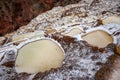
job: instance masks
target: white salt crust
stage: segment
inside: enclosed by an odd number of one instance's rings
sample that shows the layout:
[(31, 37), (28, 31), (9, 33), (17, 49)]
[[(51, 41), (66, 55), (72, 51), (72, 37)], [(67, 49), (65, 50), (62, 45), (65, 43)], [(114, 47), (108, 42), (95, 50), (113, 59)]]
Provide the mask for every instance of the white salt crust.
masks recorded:
[(39, 37), (41, 38), (38, 38), (30, 39), (26, 41), (19, 44), (15, 49), (19, 50), (20, 48), (29, 43), (34, 41), (43, 40), (50, 40), (59, 46), (62, 51), (63, 51), (63, 52), (65, 56), (65, 53), (63, 49), (59, 43), (53, 39), (51, 38)]
[[(76, 79), (79, 77), (80, 78), (84, 78), (89, 77), (90, 80), (92, 79), (94, 80), (93, 78), (95, 74), (101, 67), (101, 66), (95, 64), (98, 62), (104, 63), (108, 60), (106, 59), (113, 54), (115, 53), (113, 52), (109, 52), (111, 51), (104, 53), (99, 53), (101, 52), (94, 53), (89, 51), (89, 48), (85, 47), (87, 48), (82, 48), (82, 52), (80, 49), (79, 51), (80, 46), (78, 46), (75, 48), (72, 46), (75, 44), (71, 44), (69, 47), (70, 48), (66, 51), (66, 55), (63, 66), (65, 63), (67, 66), (71, 65), (74, 67), (70, 70), (71, 69), (59, 70), (55, 71), (57, 72), (52, 72), (44, 77), (43, 80), (49, 79), (53, 79), (54, 77), (54, 80), (58, 80), (58, 79), (62, 80), (64, 79), (71, 80), (71, 77), (75, 77), (73, 78)], [(93, 60), (90, 58), (93, 56), (99, 56), (97, 59)], [(86, 49), (88, 49), (89, 54), (88, 52), (88, 55)], [(68, 60), (70, 61), (71, 61), (71, 62), (67, 62), (69, 61)], [(82, 57), (79, 56), (82, 55)], [(72, 63), (72, 62), (73, 61), (75, 62)], [(87, 79), (85, 79), (85, 80), (89, 80)], [(69, 56), (69, 60), (68, 57), (68, 56)], [(68, 55), (70, 55), (72, 56), (70, 56)], [(79, 79), (81, 80), (83, 79), (81, 79)], [(93, 70), (94, 69), (96, 70)]]
[(86, 33), (81, 36), (83, 36), (89, 33), (97, 30), (101, 30), (106, 32), (112, 36), (113, 38), (113, 43), (115, 43), (116, 45), (117, 41), (116, 36), (113, 36), (111, 32), (108, 30), (100, 26), (98, 27), (89, 29), (85, 31)]
[[(99, 26), (95, 26), (98, 18), (103, 20), (103, 19), (109, 16), (118, 15), (120, 14), (115, 11), (119, 5), (120, 4), (119, 0), (101, 0), (99, 4), (98, 2), (97, 4), (98, 5), (91, 8), (88, 2), (86, 5), (84, 1), (88, 1), (86, 0), (81, 0), (83, 1), (77, 4), (75, 4), (69, 5), (65, 7), (56, 7), (51, 10), (52, 11), (48, 11), (45, 13), (43, 13), (37, 17), (32, 20), (27, 26), (23, 27), (22, 27), (16, 32), (11, 34), (9, 34), (13, 36), (16, 35), (16, 36), (20, 34), (29, 33), (28, 29), (32, 30), (31, 29), (35, 31), (43, 30), (48, 27), (51, 27), (57, 29), (55, 30), (60, 30), (57, 28), (61, 28), (61, 26), (67, 30), (69, 26), (71, 26), (73, 24), (79, 24), (77, 25), (83, 28), (88, 28), (84, 31), (90, 31), (94, 30), (90, 28), (94, 27), (95, 28)], [(84, 67), (82, 68), (88, 69), (88, 72), (86, 73), (80, 70), (79, 71), (77, 70), (66, 71), (66, 75), (65, 79), (68, 80), (70, 80), (71, 73), (74, 77), (81, 75), (79, 76), (82, 77), (89, 76), (91, 77), (96, 73), (90, 69), (95, 68), (98, 70), (101, 68), (99, 66), (95, 66), (95, 62), (90, 60), (90, 56), (94, 55), (91, 52), (88, 56), (86, 55), (82, 54), (85, 56), (81, 57), (80, 61), (78, 61), (78, 63), (80, 66), (80, 68)], [(88, 15), (88, 19), (89, 17), (93, 19), (93, 21), (89, 21), (84, 18), (78, 17), (77, 15), (73, 16), (70, 16), (69, 18), (65, 16), (66, 17), (61, 18), (61, 16), (65, 11), (75, 7), (79, 8), (75, 11), (78, 11), (80, 15), (81, 11), (80, 8), (84, 8)], [(107, 24), (100, 26), (102, 27), (112, 35), (117, 42), (115, 42), (119, 47), (120, 45), (120, 35), (114, 35), (114, 33), (120, 32), (120, 25), (112, 23), (111, 24)], [(17, 46), (13, 45), (14, 42), (9, 43), (6, 45), (1, 47), (0, 50), (0, 59), (6, 53), (7, 53), (12, 50), (16, 52), (14, 53), (17, 54), (17, 50), (21, 47), (27, 43), (27, 41), (30, 42), (30, 40), (29, 39), (25, 39), (27, 40), (25, 44), (24, 42)], [(59, 70), (55, 73), (51, 73), (44, 78), (43, 80), (49, 80), (47, 79), (56, 80), (62, 80), (64, 79), (63, 72), (60, 72)], [(106, 58), (113, 54), (115, 54), (111, 52), (109, 52), (105, 54), (98, 53), (100, 57), (97, 61), (102, 61), (104, 63), (106, 62)], [(71, 45), (71, 49), (72, 51), (68, 51), (67, 53), (72, 54), (71, 52), (77, 53), (76, 54), (75, 58), (72, 58), (72, 55), (71, 58), (74, 59), (78, 58), (79, 54), (79, 46), (78, 48), (74, 50), (72, 44)], [(78, 40), (78, 41), (82, 40), (81, 37), (83, 35), (79, 34), (75, 36)], [(102, 15), (101, 12), (104, 11), (109, 11), (106, 14)], [(28, 80), (32, 80), (33, 79), (29, 79), (34, 77), (34, 74), (30, 76)], [(88, 23), (93, 23), (92, 26), (89, 26)], [(1, 79), (5, 80), (5, 76), (1, 78), (0, 79), (3, 80)], [(83, 53), (85, 53), (85, 50), (87, 49), (83, 49)], [(37, 27), (38, 25), (38, 29), (34, 29)], [(90, 73), (92, 75), (87, 75)], [(12, 36), (8, 37), (10, 38)], [(82, 58), (85, 57), (86, 56), (86, 58)], [(35, 40), (37, 40), (36, 38)], [(83, 80), (82, 78), (81, 80)], [(92, 80), (94, 80), (93, 78)], [(45, 26), (47, 27), (44, 27)], [(45, 28), (42, 28), (43, 27)]]
[[(102, 30), (107, 32), (112, 35), (113, 39), (114, 39), (114, 43), (118, 45), (119, 47), (120, 45), (120, 35), (115, 36), (112, 34), (116, 31), (119, 31), (120, 29), (120, 25), (112, 23), (110, 24), (108, 24), (93, 28), (89, 29), (83, 32), (85, 32), (84, 34), (79, 34), (73, 37), (77, 38), (78, 42), (80, 40), (82, 40), (81, 36), (85, 35), (86, 32), (86, 34), (93, 31), (98, 30)], [(11, 45), (7, 47), (0, 48), (0, 58), (3, 58), (1, 57), (5, 54), (1, 52), (11, 51), (9, 50), (14, 50), (16, 53), (18, 49), (19, 49), (24, 45), (30, 42), (43, 39), (49, 39), (53, 41), (54, 42), (59, 45), (59, 46), (62, 50), (64, 53), (65, 54), (64, 50), (63, 49), (60, 44), (56, 41), (52, 39), (43, 37), (40, 37), (32, 39), (27, 39), (26, 41), (21, 43), (17, 46)], [(71, 29), (75, 28), (73, 27), (74, 28), (70, 28), (68, 31)]]
[[(100, 30), (102, 30), (110, 34), (113, 38), (113, 43), (116, 44), (120, 44), (120, 42), (116, 39), (120, 38), (120, 35), (115, 36), (112, 34), (116, 31), (119, 31), (120, 29), (120, 25), (112, 23), (110, 24), (109, 24), (98, 26), (94, 28), (93, 27), (84, 31), (86, 33), (82, 34), (79, 34), (73, 37), (77, 38), (77, 40), (83, 40), (82, 37), (83, 36), (93, 31)], [(111, 28), (112, 28), (112, 29), (111, 30)]]

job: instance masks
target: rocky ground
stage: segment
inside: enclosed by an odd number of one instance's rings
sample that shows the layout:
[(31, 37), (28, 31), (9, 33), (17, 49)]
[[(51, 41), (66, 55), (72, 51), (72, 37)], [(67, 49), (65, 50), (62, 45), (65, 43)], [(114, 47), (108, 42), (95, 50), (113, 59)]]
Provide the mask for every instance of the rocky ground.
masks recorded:
[(56, 6), (64, 6), (72, 3), (76, 3), (80, 0), (46, 0), (48, 1), (42, 0), (17, 0), (18, 1), (14, 0), (1, 0), (0, 3), (0, 36), (5, 35), (7, 33), (9, 33), (16, 30), (21, 26), (28, 24), (30, 21), (30, 20), (34, 18), (41, 13), (45, 12), (46, 11), (51, 9)]
[[(120, 1), (118, 0), (80, 0), (79, 3), (65, 6), (66, 7), (61, 7), (61, 6), (53, 8), (52, 10), (46, 12), (39, 15), (35, 18), (30, 21), (27, 25), (21, 26), (18, 30), (4, 36), (0, 37), (1, 41), (0, 42), (1, 47), (0, 48), (0, 79), (3, 80), (40, 80), (59, 80), (111, 80), (119, 80), (120, 77), (114, 74), (119, 74), (120, 70), (119, 69), (119, 63), (120, 57), (119, 59), (120, 49), (120, 5)], [(65, 52), (65, 58), (62, 66), (56, 69), (52, 69), (48, 71), (41, 73), (35, 74), (21, 73), (17, 73), (15, 69), (15, 62), (17, 55), (17, 51), (19, 50), (18, 46), (23, 44), (22, 42), (28, 41), (37, 38), (41, 38), (41, 37), (53, 39), (57, 41), (61, 45)], [(89, 30), (93, 29), (97, 29), (95, 28), (101, 28), (106, 31), (112, 36), (115, 41), (111, 44), (110, 44), (103, 48), (99, 48), (89, 44), (85, 41), (81, 39), (81, 35), (87, 34)], [(64, 34), (73, 28), (79, 28), (81, 31), (78, 35), (74, 36), (65, 36)], [(105, 77), (108, 76), (110, 77)]]

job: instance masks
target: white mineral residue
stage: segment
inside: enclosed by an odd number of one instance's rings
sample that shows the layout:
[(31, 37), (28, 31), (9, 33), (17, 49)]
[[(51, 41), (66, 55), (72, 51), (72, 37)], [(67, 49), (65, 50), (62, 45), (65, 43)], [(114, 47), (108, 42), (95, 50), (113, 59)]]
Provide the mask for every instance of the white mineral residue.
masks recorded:
[[(66, 29), (70, 26), (68, 24), (79, 24), (78, 26), (82, 27), (82, 29), (87, 30), (92, 28), (93, 27), (103, 27), (104, 30), (108, 30), (114, 38), (115, 36), (117, 41), (117, 43), (116, 44), (120, 46), (120, 34), (116, 35), (119, 31), (120, 33), (120, 25), (112, 23), (99, 26), (96, 26), (97, 22), (97, 19), (103, 19), (109, 16), (118, 15), (116, 16), (120, 15), (120, 14), (117, 10), (119, 6), (120, 2), (119, 0), (101, 0), (96, 3), (91, 4), (92, 2), (89, 3), (88, 0), (81, 0), (80, 3), (76, 4), (69, 5), (64, 7), (56, 7), (51, 10), (39, 15), (39, 16), (35, 18), (27, 25), (22, 27), (15, 32), (8, 35), (8, 39), (9, 37), (11, 40), (11, 36), (16, 36), (20, 34), (29, 33), (31, 30), (36, 31), (44, 31), (49, 28), (61, 28), (61, 26), (65, 26), (65, 30)], [(94, 80), (93, 76), (94, 76), (96, 72), (100, 69), (101, 66), (95, 64), (98, 62), (105, 63), (110, 55), (114, 54), (113, 51), (109, 51), (105, 53), (95, 52), (97, 53), (92, 52), (90, 48), (86, 47), (83, 47), (81, 50), (81, 46), (83, 46), (83, 42), (82, 44), (81, 42), (79, 46), (77, 42), (77, 44), (72, 44), (69, 46), (63, 46), (65, 50), (66, 49), (67, 49), (65, 57), (64, 64), (62, 65), (66, 64), (67, 68), (59, 68), (63, 70), (56, 69), (58, 70), (55, 72), (51, 72), (42, 79), (43, 80), (64, 80), (62, 79), (69, 80), (76, 80), (78, 77), (78, 80), (91, 80), (91, 78)], [(6, 80), (7, 76), (12, 77), (12, 78), (16, 76), (15, 73), (8, 74), (7, 71), (11, 69), (13, 72), (13, 69), (2, 66), (0, 61), (0, 76), (0, 80)], [(8, 44), (5, 44), (5, 49), (4, 47), (0, 48), (0, 59), (4, 54), (6, 55), (9, 53), (11, 52), (9, 51), (14, 49), (12, 48), (10, 48), (10, 44), (14, 44), (12, 43)], [(78, 39), (79, 42), (81, 39), (81, 34), (79, 35), (80, 34), (74, 36)], [(72, 15), (66, 16), (67, 15), (63, 16), (65, 12), (70, 13), (72, 12)], [(84, 17), (81, 16), (81, 13), (83, 13), (86, 12), (88, 16)], [(91, 58), (92, 56), (96, 56), (97, 58), (93, 60)], [(33, 80), (31, 78), (35, 77), (33, 76), (29, 78), (30, 79), (28, 80)], [(69, 67), (71, 65), (73, 66), (70, 70)], [(85, 79), (85, 77), (89, 77), (90, 79)], [(104, 14), (101, 13), (105, 11), (107, 12)], [(15, 52), (14, 54), (16, 55), (16, 51)], [(22, 42), (19, 46), (22, 44), (23, 44)], [(69, 10), (72, 9), (73, 7), (73, 10)], [(16, 47), (14, 47), (15, 49), (16, 50)], [(30, 41), (29, 38), (28, 41)], [(92, 0), (95, 1), (97, 0)], [(83, 9), (85, 10), (80, 10)], [(68, 10), (69, 12), (66, 11)], [(17, 49), (19, 48), (18, 46)], [(6, 52), (7, 54), (5, 54)], [(20, 76), (19, 78), (21, 78)], [(10, 77), (9, 79), (11, 79)], [(87, 50), (89, 51), (86, 51)]]
[[(111, 23), (109, 24), (104, 25), (102, 26), (98, 26), (108, 31), (110, 32), (108, 33), (112, 33), (111, 34), (114, 38), (116, 42), (116, 44), (120, 46), (120, 26), (119, 24)], [(118, 33), (119, 33), (119, 34), (115, 34)]]
[[(31, 42), (28, 44), (19, 49), (17, 59), (16, 57), (16, 61), (15, 68), (18, 73), (24, 72), (31, 73), (35, 73), (42, 72), (52, 69), (50, 68), (55, 68), (60, 67), (64, 58), (64, 52), (62, 48), (60, 47), (59, 47), (58, 43), (54, 42), (52, 41), (54, 40), (48, 39), (41, 39), (37, 41)], [(32, 63), (29, 63), (30, 62)]]
[[(57, 72), (53, 72), (52, 74), (52, 72), (43, 78), (43, 80), (48, 79), (53, 79), (54, 77), (54, 80), (60, 79), (61, 80), (66, 79), (71, 80), (71, 78), (73, 79), (84, 78), (88, 77), (89, 79), (93, 79), (93, 78), (95, 74), (101, 67), (100, 65), (96, 65), (97, 62), (105, 63), (106, 62), (108, 57), (113, 54), (115, 53), (111, 51), (109, 51), (105, 53), (97, 52), (98, 53), (94, 53), (89, 49), (91, 48), (85, 47), (81, 48), (81, 51), (80, 48), (82, 44), (83, 43), (78, 43), (77, 42), (75, 49), (74, 47), (75, 45), (74, 44), (70, 44), (72, 45), (68, 47), (70, 48), (66, 51), (66, 56), (64, 62), (66, 62), (62, 65), (66, 64), (67, 68), (64, 69), (60, 71), (61, 70), (57, 70)], [(95, 56), (96, 56), (96, 59), (93, 59), (90, 57)], [(72, 68), (70, 69), (69, 70), (69, 66), (71, 66), (72, 64)], [(81, 45), (77, 45), (77, 44), (79, 44)]]
[(78, 34), (74, 36), (72, 37), (74, 37), (78, 40), (82, 40), (81, 36), (85, 34), (86, 33), (87, 33), (98, 30), (102, 30), (108, 32), (111, 36), (112, 34), (113, 39), (115, 40), (112, 42), (118, 45), (120, 45), (120, 34), (116, 35), (115, 34), (119, 32), (120, 32), (120, 25), (113, 23), (108, 24), (99, 26), (97, 26), (94, 28), (88, 28), (88, 29), (84, 31), (86, 32), (82, 34)]

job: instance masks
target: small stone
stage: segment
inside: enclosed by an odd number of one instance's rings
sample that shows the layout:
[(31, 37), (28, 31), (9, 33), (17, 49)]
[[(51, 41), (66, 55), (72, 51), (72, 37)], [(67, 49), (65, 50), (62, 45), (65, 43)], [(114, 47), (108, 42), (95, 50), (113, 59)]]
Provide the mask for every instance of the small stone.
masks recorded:
[(99, 51), (103, 53), (105, 52), (105, 49), (103, 48), (99, 48)]
[(7, 62), (2, 64), (2, 66), (5, 66), (10, 68), (14, 67), (14, 61), (9, 61)]
[(98, 47), (94, 47), (93, 45), (92, 50), (94, 51), (98, 51)]
[(98, 19), (97, 21), (97, 25), (95, 26), (99, 26), (104, 24), (103, 23), (101, 19)]

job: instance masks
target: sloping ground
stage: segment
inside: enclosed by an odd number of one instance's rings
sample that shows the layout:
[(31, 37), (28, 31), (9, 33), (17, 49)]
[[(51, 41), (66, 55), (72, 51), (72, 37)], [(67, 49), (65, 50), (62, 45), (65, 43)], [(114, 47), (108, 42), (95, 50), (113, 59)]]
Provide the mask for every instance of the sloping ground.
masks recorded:
[(29, 21), (34, 18), (39, 14), (51, 9), (55, 6), (61, 6), (59, 5), (64, 6), (72, 3), (76, 3), (80, 0), (76, 1), (78, 0), (46, 0), (48, 1), (44, 0), (0, 0), (0, 36), (5, 35), (7, 33), (9, 33), (16, 30), (17, 29), (21, 26), (28, 24)]
[[(119, 80), (119, 75), (115, 75), (120, 72), (119, 66), (120, 42), (120, 14), (119, 10), (120, 6), (120, 1), (118, 0), (81, 0), (78, 4), (68, 5), (64, 7), (56, 7), (51, 10), (41, 14), (36, 17), (37, 18), (32, 19), (30, 23), (26, 25), (21, 27), (16, 31), (1, 37), (0, 58), (0, 79), (3, 80), (56, 80), (88, 80)], [(52, 69), (48, 71), (42, 72), (32, 74), (27, 72), (17, 73), (15, 68), (18, 66), (15, 64), (17, 56), (19, 55), (18, 52), (22, 46), (33, 41), (39, 40), (44, 38), (48, 38), (51, 40), (55, 40), (60, 47), (64, 50), (65, 54), (65, 56), (62, 65), (58, 68)], [(84, 40), (81, 38), (83, 37), (91, 32), (97, 31), (95, 30), (99, 30), (106, 31), (104, 32), (108, 34), (103, 36), (102, 35), (101, 33), (97, 34), (96, 38), (99, 37), (98, 40), (102, 41), (106, 40), (108, 42), (110, 39), (111, 44), (107, 43), (105, 47), (101, 46), (103, 47), (95, 46)], [(65, 36), (65, 34), (71, 32), (68, 36)], [(30, 61), (26, 64), (30, 65), (32, 61)], [(107, 40), (108, 39), (104, 38), (109, 36), (111, 38)], [(72, 31), (70, 30), (78, 30), (76, 31), (70, 32)], [(47, 48), (43, 49), (47, 51), (48, 45)], [(43, 44), (39, 46), (42, 48)], [(32, 57), (29, 54), (28, 57)], [(91, 37), (86, 37), (92, 39)], [(26, 48), (30, 49), (29, 47)], [(97, 44), (98, 45), (101, 43)], [(105, 76), (110, 76), (108, 77)]]

